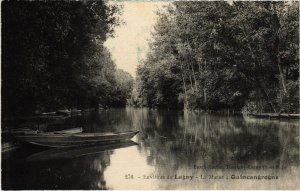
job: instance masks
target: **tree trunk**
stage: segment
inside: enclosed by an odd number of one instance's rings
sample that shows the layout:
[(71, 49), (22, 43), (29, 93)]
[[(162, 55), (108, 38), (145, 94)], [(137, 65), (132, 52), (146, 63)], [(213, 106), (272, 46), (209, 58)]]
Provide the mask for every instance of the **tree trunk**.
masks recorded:
[(280, 62), (277, 62), (278, 69), (280, 74), (280, 77), (281, 81), (280, 79), (283, 88), (284, 94), (285, 96), (287, 93), (286, 84), (282, 68)]
[(274, 113), (277, 113), (276, 109), (274, 105), (270, 99), (270, 98), (263, 83), (264, 82), (261, 82), (260, 78), (257, 83), (257, 84), (259, 88), (262, 92), (267, 102), (272, 109)]
[(185, 81), (183, 73), (183, 68), (182, 63), (180, 63), (181, 71), (181, 75), (183, 83), (184, 88), (184, 92), (185, 96), (184, 105), (187, 104), (187, 93)]
[(196, 91), (198, 92), (198, 86), (197, 88), (198, 84), (198, 83), (196, 79), (194, 69), (192, 63), (191, 64), (192, 72), (195, 86)]
[[(206, 87), (206, 81), (205, 77), (207, 76), (204, 76), (203, 87), (204, 101), (205, 111), (207, 108), (207, 102)], [(206, 68), (206, 61), (205, 59), (204, 66), (204, 71), (202, 72), (205, 72)]]
[[(253, 51), (252, 46), (248, 39), (248, 35), (249, 36), (246, 30), (246, 28), (243, 22), (242, 24), (242, 28), (243, 34), (246, 40), (247, 44), (248, 47), (251, 55), (251, 57), (253, 61), (254, 67), (254, 71), (258, 73), (259, 73), (259, 69), (257, 69), (257, 65), (258, 63)], [(256, 83), (262, 92), (266, 100), (275, 113), (276, 113), (276, 109), (269, 97), (268, 93), (266, 91), (265, 87), (261, 81), (259, 75), (259, 79), (257, 83)]]
[(191, 89), (194, 90), (192, 77), (191, 76), (190, 66), (188, 65), (190, 65), (188, 62), (187, 66), (189, 73), (189, 78), (191, 86)]
[[(202, 86), (201, 88), (201, 79), (203, 76), (202, 70), (200, 64), (200, 62), (197, 62), (198, 68), (198, 75), (199, 73), (200, 80), (198, 84), (199, 88), (199, 90), (201, 90)], [(200, 92), (201, 91), (199, 91), (199, 92)]]
[(273, 5), (273, 17), (275, 37), (273, 46), (274, 56), (276, 57), (274, 60), (278, 68), (279, 72), (280, 80), (280, 84), (281, 82), (284, 94), (284, 98), (286, 96), (287, 92), (286, 86), (285, 79), (283, 71), (281, 64), (280, 55), (280, 51), (279, 47), (280, 43), (279, 33), (280, 27), (280, 23), (277, 12), (276, 8), (276, 4), (274, 2)]

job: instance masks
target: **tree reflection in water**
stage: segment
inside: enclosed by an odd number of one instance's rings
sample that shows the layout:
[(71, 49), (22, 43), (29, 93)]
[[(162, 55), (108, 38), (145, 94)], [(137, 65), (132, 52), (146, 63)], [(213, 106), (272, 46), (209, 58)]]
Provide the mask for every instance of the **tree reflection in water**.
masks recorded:
[(195, 165), (202, 166), (212, 166), (216, 169), (221, 169), (229, 165), (268, 165), (279, 166), (283, 168), (294, 165), (299, 165), (299, 143), (297, 139), (299, 134), (299, 129), (296, 123), (261, 120), (244, 119), (241, 117), (227, 117), (199, 114), (187, 111), (183, 112), (169, 111), (148, 111), (144, 110), (139, 114), (144, 123), (139, 125), (140, 121), (136, 121), (136, 125), (142, 128), (142, 134), (138, 137), (143, 146), (139, 147), (141, 152), (147, 153), (147, 160), (150, 165), (157, 165), (159, 170), (163, 173), (169, 173), (185, 167), (187, 169), (191, 168)]
[[(85, 132), (124, 131), (136, 129), (140, 131), (134, 141), (140, 144), (136, 147), (125, 148), (118, 150), (110, 149), (94, 155), (89, 155), (72, 159), (62, 159), (27, 163), (20, 159), (16, 160), (10, 159), (2, 161), (3, 173), (2, 183), (4, 189), (113, 189), (117, 188), (122, 189), (120, 181), (130, 189), (142, 188), (147, 189), (153, 188), (162, 189), (236, 189), (243, 183), (235, 180), (221, 181), (204, 181), (200, 183), (196, 181), (177, 181), (155, 180), (147, 181), (140, 180), (128, 181), (124, 179), (124, 173), (134, 172), (138, 175), (153, 173), (163, 175), (194, 175), (194, 176), (215, 174), (220, 175), (228, 175), (244, 173), (253, 174), (265, 173), (281, 176), (281, 181), (271, 183), (272, 188), (294, 188), (294, 182), (299, 175), (299, 122), (283, 122), (267, 120), (259, 120), (240, 117), (232, 117), (203, 114), (187, 111), (157, 110), (128, 108), (124, 109), (105, 110), (83, 116), (76, 121), (76, 126), (82, 126)], [(248, 181), (247, 188), (269, 189), (270, 185), (262, 181)], [(235, 169), (244, 165), (257, 166), (265, 165), (279, 168), (263, 171), (252, 169)], [(280, 182), (285, 182), (286, 186), (281, 186)], [(144, 184), (137, 187), (136, 183)], [(200, 168), (195, 170), (195, 165)]]

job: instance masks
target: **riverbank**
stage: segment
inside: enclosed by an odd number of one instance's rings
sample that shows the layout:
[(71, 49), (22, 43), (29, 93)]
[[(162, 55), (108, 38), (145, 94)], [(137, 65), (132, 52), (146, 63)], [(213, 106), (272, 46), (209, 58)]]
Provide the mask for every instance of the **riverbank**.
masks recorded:
[(287, 120), (300, 119), (300, 114), (286, 114), (270, 113), (249, 113), (251, 114), (246, 114), (249, 116), (254, 118), (265, 119), (272, 119), (283, 120)]

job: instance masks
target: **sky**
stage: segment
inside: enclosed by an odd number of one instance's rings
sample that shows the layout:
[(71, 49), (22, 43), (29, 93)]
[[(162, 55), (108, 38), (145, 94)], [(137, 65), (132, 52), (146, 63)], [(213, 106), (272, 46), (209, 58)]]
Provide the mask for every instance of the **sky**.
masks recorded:
[(153, 31), (153, 27), (156, 22), (157, 18), (156, 14), (156, 10), (161, 8), (167, 3), (161, 2), (122, 2), (123, 8), (123, 13), (120, 18), (126, 23), (115, 28), (115, 38), (110, 38), (105, 42), (105, 46), (109, 49), (112, 55), (112, 58), (115, 62), (118, 68), (128, 72), (134, 77), (136, 76), (136, 69), (140, 59), (144, 59), (148, 48), (148, 41), (151, 36), (151, 31)]

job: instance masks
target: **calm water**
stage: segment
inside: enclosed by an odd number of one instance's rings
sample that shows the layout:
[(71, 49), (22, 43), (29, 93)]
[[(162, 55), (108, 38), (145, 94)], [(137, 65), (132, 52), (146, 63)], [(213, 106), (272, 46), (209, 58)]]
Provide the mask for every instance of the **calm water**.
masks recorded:
[[(282, 122), (267, 120), (244, 119), (243, 117), (229, 117), (200, 114), (192, 112), (174, 111), (160, 111), (144, 109), (132, 109), (128, 108), (103, 111), (86, 115), (55, 124), (39, 124), (39, 128), (58, 128), (62, 126), (82, 126), (85, 132), (94, 132), (137, 130), (141, 132), (131, 142), (113, 145), (71, 149), (44, 149), (33, 147), (24, 147), (2, 156), (2, 189), (8, 189), (291, 189), (300, 188), (299, 179), (300, 175), (299, 158), (299, 122)], [(267, 176), (279, 179), (236, 179), (240, 176)]]

